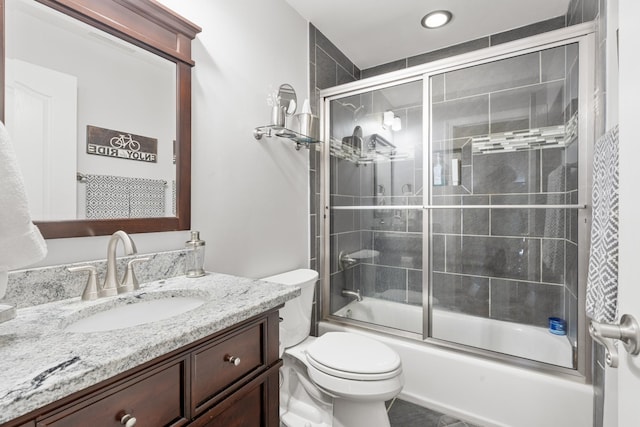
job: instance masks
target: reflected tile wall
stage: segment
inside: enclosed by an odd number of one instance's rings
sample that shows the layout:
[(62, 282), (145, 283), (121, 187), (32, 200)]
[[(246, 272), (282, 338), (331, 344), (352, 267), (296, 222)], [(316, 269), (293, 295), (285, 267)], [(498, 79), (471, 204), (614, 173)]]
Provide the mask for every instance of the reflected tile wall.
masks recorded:
[(433, 103), (432, 113), (433, 117), (432, 132), (432, 137), (433, 141), (445, 141), (463, 137), (478, 136), (489, 133), (489, 97), (487, 94), (458, 100), (449, 101), (438, 103)]
[(540, 191), (540, 151), (536, 150), (473, 155), (473, 194), (536, 193)]
[[(462, 209), (462, 233), (465, 235), (487, 235), (490, 233), (492, 217), (490, 210), (484, 209)], [(461, 199), (464, 205), (490, 205), (490, 196), (477, 196), (471, 195), (469, 196), (465, 196)]]
[(541, 239), (521, 238), (508, 238), (469, 236), (446, 235), (446, 272), (474, 275), (486, 277), (506, 278), (520, 280), (541, 281), (540, 260), (540, 245)]
[(450, 100), (494, 92), (510, 88), (534, 84), (540, 82), (540, 54), (536, 52), (516, 57), (465, 68), (447, 73), (445, 77), (445, 100)]
[(365, 264), (361, 264), (360, 288), (363, 296), (375, 297), (400, 302), (406, 302), (407, 288), (407, 269), (388, 266)]
[(374, 232), (374, 236), (373, 249), (381, 252), (376, 264), (387, 266), (416, 269), (422, 269), (422, 234)]
[(489, 317), (490, 295), (489, 278), (465, 276), (451, 274), (433, 273), (432, 276), (433, 301), (434, 307), (441, 308), (462, 313), (484, 317)]
[(541, 285), (533, 283), (495, 279), (491, 279), (491, 318), (534, 325), (542, 327), (548, 327), (548, 317), (552, 316), (559, 317), (564, 317), (564, 287), (557, 285)]
[(540, 127), (560, 125), (564, 123), (564, 80), (532, 85), (522, 88), (507, 90), (491, 94), (490, 99), (491, 133), (514, 131)]

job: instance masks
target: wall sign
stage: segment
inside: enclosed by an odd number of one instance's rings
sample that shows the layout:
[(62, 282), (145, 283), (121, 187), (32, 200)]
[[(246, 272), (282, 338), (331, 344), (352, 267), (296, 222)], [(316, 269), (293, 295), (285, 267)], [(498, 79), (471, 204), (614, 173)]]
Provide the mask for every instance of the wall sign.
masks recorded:
[(87, 125), (87, 153), (89, 154), (126, 159), (147, 162), (157, 162), (157, 139), (146, 137), (125, 132), (108, 129)]

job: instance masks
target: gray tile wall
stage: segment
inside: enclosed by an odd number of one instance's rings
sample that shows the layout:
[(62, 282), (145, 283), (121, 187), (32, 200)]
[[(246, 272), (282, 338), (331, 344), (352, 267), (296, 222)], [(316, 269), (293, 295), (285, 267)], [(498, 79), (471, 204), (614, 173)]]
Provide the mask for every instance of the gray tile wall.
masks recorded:
[[(454, 209), (432, 211), (433, 253), (433, 294), (438, 306), (475, 315), (545, 327), (550, 316), (568, 319), (569, 338), (573, 343), (577, 336), (577, 291), (566, 278), (576, 278), (577, 245), (571, 233), (575, 212), (555, 209), (499, 209), (502, 204), (563, 204), (570, 201), (577, 188), (572, 176), (575, 142), (567, 147), (498, 152), (487, 154), (472, 153), (468, 138), (493, 133), (517, 131), (546, 126), (562, 125), (575, 114), (573, 94), (564, 88), (570, 86), (571, 70), (577, 71), (576, 49), (560, 47), (452, 72), (434, 78), (442, 90), (433, 94), (433, 111), (435, 150), (444, 160), (445, 169), (452, 158), (460, 158), (463, 169), (462, 185), (434, 187), (434, 204), (459, 205), (484, 204), (496, 206), (488, 210)], [(443, 256), (436, 252), (444, 247)]]
[[(338, 48), (310, 23), (309, 28), (309, 83), (310, 103), (313, 114), (318, 115), (319, 90), (360, 79), (360, 70)], [(320, 223), (323, 215), (320, 194), (320, 185), (322, 178), (320, 166), (321, 157), (316, 147), (312, 146), (309, 151), (310, 221), (310, 268), (321, 272), (320, 259), (321, 255), (320, 242)], [(317, 322), (319, 321), (322, 295), (320, 288), (321, 279), (317, 281), (312, 317), (311, 333), (317, 336)]]
[[(534, 35), (566, 27), (566, 16), (562, 15), (551, 19), (515, 29), (466, 42), (434, 51), (406, 58), (399, 59), (395, 61), (377, 66), (361, 70), (361, 78), (365, 78), (418, 65), (453, 56), (469, 52)], [(573, 22), (569, 25), (575, 24), (580, 22)]]

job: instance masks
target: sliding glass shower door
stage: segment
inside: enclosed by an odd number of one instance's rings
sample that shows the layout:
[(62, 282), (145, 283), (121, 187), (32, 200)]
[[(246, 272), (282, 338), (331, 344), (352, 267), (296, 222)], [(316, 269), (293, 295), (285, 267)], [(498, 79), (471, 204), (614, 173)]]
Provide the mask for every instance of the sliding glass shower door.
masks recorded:
[[(420, 208), (423, 203), (423, 127), (423, 83), (422, 79), (385, 86), (332, 101), (330, 105), (330, 199), (331, 207), (330, 230), (331, 260), (330, 265), (331, 311), (336, 316), (418, 334), (422, 334), (423, 235), (422, 212)], [(359, 302), (359, 297), (366, 299), (366, 304)], [(379, 308), (380, 303), (392, 309)]]
[[(430, 248), (431, 336), (438, 339), (573, 368), (573, 348), (577, 338), (577, 211), (572, 205), (578, 204), (578, 140), (577, 136), (578, 76), (578, 44), (574, 43), (473, 66), (465, 66), (429, 76), (429, 121), (431, 158), (430, 187)], [(564, 334), (558, 337), (549, 332), (550, 317), (563, 325)], [(542, 335), (543, 341), (535, 339), (536, 334)], [(552, 350), (543, 347), (547, 341)]]
[(586, 124), (577, 122), (582, 117), (589, 83), (579, 68), (579, 53), (589, 51), (576, 39), (489, 57), (478, 57), (439, 66), (405, 78), (361, 87), (328, 98), (328, 153), (329, 231), (329, 307), (331, 317), (408, 337), (499, 357), (515, 357), (572, 369), (577, 369), (581, 314), (579, 277), (584, 277), (587, 248), (584, 206), (588, 200)]

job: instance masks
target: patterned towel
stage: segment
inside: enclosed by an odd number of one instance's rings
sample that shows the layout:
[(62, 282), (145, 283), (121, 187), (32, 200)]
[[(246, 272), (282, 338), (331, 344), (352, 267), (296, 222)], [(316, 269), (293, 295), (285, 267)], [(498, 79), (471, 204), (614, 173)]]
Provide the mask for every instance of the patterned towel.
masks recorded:
[(160, 180), (137, 178), (130, 178), (130, 218), (138, 218), (161, 217), (165, 216), (165, 189), (166, 185), (165, 181)]
[(90, 219), (104, 219), (125, 218), (129, 218), (129, 179), (124, 177), (101, 175), (86, 175), (86, 217)]
[(619, 162), (618, 127), (616, 126), (600, 138), (596, 143), (594, 152), (593, 183), (592, 197), (593, 211), (591, 238), (591, 251), (588, 275), (586, 309), (587, 315), (598, 322), (611, 322), (615, 320), (617, 313), (618, 268), (618, 213), (619, 199), (618, 195), (619, 181)]
[(92, 219), (136, 218), (159, 217), (165, 216), (165, 181), (159, 180), (102, 175), (86, 175), (86, 217)]

